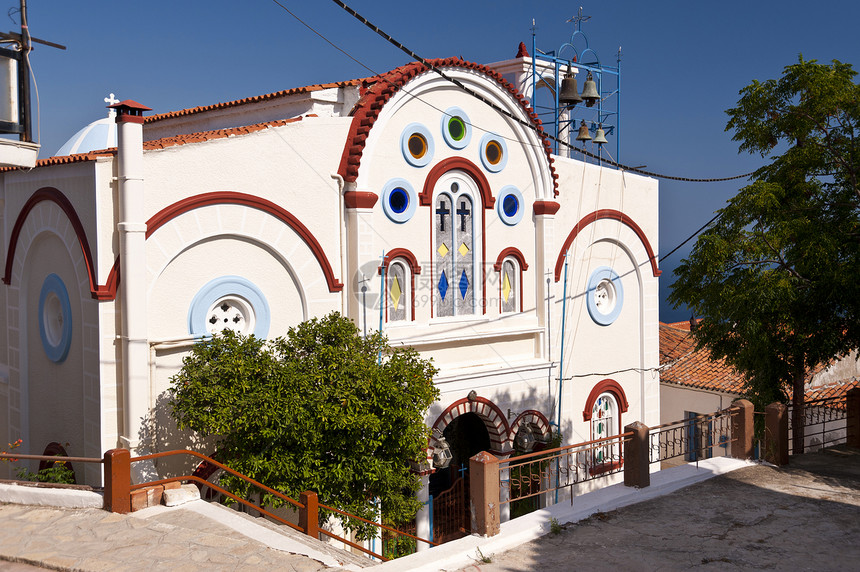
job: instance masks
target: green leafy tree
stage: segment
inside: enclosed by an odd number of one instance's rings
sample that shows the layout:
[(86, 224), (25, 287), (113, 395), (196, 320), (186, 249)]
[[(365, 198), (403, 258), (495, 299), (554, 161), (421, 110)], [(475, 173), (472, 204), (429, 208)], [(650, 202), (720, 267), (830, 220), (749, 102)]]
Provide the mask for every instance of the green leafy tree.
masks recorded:
[[(802, 419), (805, 371), (860, 346), (860, 216), (860, 176), (860, 87), (854, 81), (855, 73), (850, 65), (834, 61), (827, 66), (800, 57), (798, 63), (786, 67), (779, 80), (756, 81), (741, 90), (737, 107), (728, 110), (727, 132), (732, 129), (741, 149), (772, 160), (754, 174), (753, 182), (739, 191), (719, 213), (719, 217), (698, 239), (689, 257), (677, 269), (670, 300), (677, 307), (684, 303), (703, 319), (694, 334), (700, 347), (708, 348), (712, 358), (723, 358), (746, 376), (750, 396), (761, 405), (776, 399), (786, 401), (786, 389), (791, 388), (795, 415)], [(794, 451), (802, 451), (803, 426), (793, 423)]]
[[(421, 506), (415, 497), (421, 480), (409, 470), (408, 462), (422, 458), (429, 434), (423, 415), (439, 394), (432, 380), (437, 370), (410, 348), (391, 348), (380, 332), (362, 338), (353, 323), (335, 312), (322, 318), (309, 320), (290, 330), (286, 337), (267, 341), (227, 332), (195, 345), (172, 382), (172, 412), (180, 428), (189, 428), (205, 436), (216, 436), (219, 460), (237, 471), (295, 498), (306, 489), (316, 491), (323, 503), (371, 520), (378, 518), (374, 503), (379, 501), (385, 521), (397, 524), (412, 518)], [(224, 474), (219, 482), (240, 497), (252, 492), (243, 481)], [(277, 499), (267, 497), (263, 500), (278, 505)], [(353, 522), (352, 526), (364, 533), (369, 532)]]

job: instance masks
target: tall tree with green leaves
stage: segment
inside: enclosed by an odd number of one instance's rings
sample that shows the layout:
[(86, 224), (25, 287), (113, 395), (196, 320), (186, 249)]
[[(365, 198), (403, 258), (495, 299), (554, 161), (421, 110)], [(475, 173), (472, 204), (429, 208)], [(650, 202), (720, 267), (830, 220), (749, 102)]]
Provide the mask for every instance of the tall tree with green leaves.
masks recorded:
[[(746, 376), (750, 395), (759, 406), (776, 399), (784, 401), (790, 387), (795, 417), (804, 418), (804, 382), (806, 371), (860, 346), (860, 110), (860, 91), (851, 65), (835, 61), (826, 65), (800, 58), (796, 64), (787, 66), (779, 80), (756, 81), (741, 90), (737, 106), (727, 111), (730, 118), (726, 128), (740, 144), (740, 149), (770, 159), (719, 213), (720, 217), (699, 236), (690, 256), (674, 271), (677, 277), (669, 299), (676, 307), (685, 304), (703, 320), (694, 333), (699, 346), (710, 350), (711, 358), (723, 358)], [(803, 451), (803, 423), (792, 423), (794, 451)]]
[[(383, 335), (377, 332), (362, 339), (354, 323), (336, 313), (304, 322), (289, 331), (285, 337), (267, 341), (227, 332), (195, 345), (172, 382), (171, 408), (180, 428), (189, 428), (204, 436), (216, 436), (219, 460), (233, 469), (294, 498), (307, 489), (317, 492), (321, 502), (371, 520), (378, 519), (376, 503), (380, 503), (385, 521), (398, 524), (414, 517), (420, 505), (415, 496), (421, 480), (409, 470), (409, 462), (424, 458), (429, 432), (424, 422), (425, 411), (440, 395), (432, 380), (437, 370), (410, 348), (391, 348)], [(226, 474), (219, 479), (223, 487), (242, 497), (252, 492), (245, 482)], [(266, 497), (265, 502), (277, 505), (277, 499)]]

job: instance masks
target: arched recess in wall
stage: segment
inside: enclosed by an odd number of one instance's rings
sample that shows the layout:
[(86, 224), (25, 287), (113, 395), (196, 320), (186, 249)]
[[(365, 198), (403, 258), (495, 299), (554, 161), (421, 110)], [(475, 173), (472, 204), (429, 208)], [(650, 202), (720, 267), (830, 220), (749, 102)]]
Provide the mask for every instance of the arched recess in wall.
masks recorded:
[(502, 411), (491, 400), (478, 396), (473, 399), (466, 398), (456, 401), (447, 407), (437, 418), (432, 428), (441, 432), (456, 418), (467, 413), (474, 413), (482, 420), (488, 432), (493, 453), (499, 455), (509, 455), (512, 450), (510, 436), (510, 428)]
[(658, 277), (662, 274), (657, 265), (657, 258), (645, 233), (633, 219), (624, 213), (611, 209), (601, 209), (584, 216), (573, 228), (568, 235), (559, 252), (555, 267), (554, 278), (556, 282), (560, 281), (564, 266), (564, 257), (570, 248), (574, 240), (584, 228), (591, 224), (604, 219), (617, 221), (633, 231), (644, 248), (647, 255), (647, 260), (651, 268), (653, 277)]
[(537, 429), (539, 438), (540, 437), (547, 441), (551, 438), (552, 430), (549, 422), (545, 415), (536, 410), (526, 410), (518, 415), (510, 426), (509, 439), (513, 442), (520, 427), (525, 424)]
[[(267, 213), (292, 229), (310, 250), (322, 273), (329, 292), (334, 293), (343, 291), (343, 283), (335, 277), (333, 269), (324, 250), (318, 240), (302, 222), (290, 212), (271, 201), (253, 195), (231, 191), (216, 191), (197, 195), (184, 199), (162, 209), (148, 220), (146, 236), (148, 240), (157, 230), (170, 221), (193, 210), (209, 206), (228, 205), (240, 205)], [(115, 298), (119, 269), (119, 259), (117, 258), (110, 272), (107, 283), (112, 286), (112, 294)]]
[[(263, 311), (268, 315), (256, 316), (272, 324), (271, 336), (284, 333), (287, 327), (307, 319), (320, 309), (311, 308), (311, 302), (327, 290), (323, 277), (312, 272), (318, 261), (297, 234), (287, 230), (267, 212), (233, 204), (206, 206), (195, 214), (186, 213), (172, 219), (155, 230), (147, 242), (147, 253), (150, 271), (150, 288), (148, 296), (152, 304), (163, 304), (171, 308), (161, 308), (162, 316), (173, 325), (165, 328), (163, 334), (169, 337), (184, 322), (178, 318), (189, 316), (193, 297), (214, 280), (233, 276), (233, 281), (253, 284), (261, 300), (267, 300), (266, 304), (254, 304), (256, 297), (243, 295), (241, 291), (232, 292), (222, 291), (222, 295), (236, 295), (238, 303), (244, 301), (252, 313)], [(181, 274), (184, 268), (196, 268), (191, 276), (182, 279)], [(151, 322), (152, 332), (158, 332), (159, 324)], [(148, 311), (152, 315), (160, 310), (155, 306)], [(190, 236), (189, 229), (197, 232)]]

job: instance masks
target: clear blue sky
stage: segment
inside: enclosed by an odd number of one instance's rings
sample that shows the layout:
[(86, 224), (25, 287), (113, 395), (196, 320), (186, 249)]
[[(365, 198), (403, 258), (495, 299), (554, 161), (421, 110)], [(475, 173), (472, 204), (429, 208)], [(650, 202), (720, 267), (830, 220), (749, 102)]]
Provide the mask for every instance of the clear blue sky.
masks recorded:
[[(31, 56), (40, 98), (42, 157), (51, 155), (82, 126), (105, 115), (103, 99), (112, 91), (121, 99), (133, 99), (162, 112), (240, 98), (298, 86), (373, 75), (317, 37), (271, 0), (149, 0), (145, 2), (28, 0), (31, 35), (69, 46), (66, 52), (38, 45)], [(761, 164), (761, 158), (738, 154), (737, 145), (725, 131), (725, 110), (736, 104), (738, 91), (753, 79), (777, 78), (784, 66), (796, 61), (799, 54), (822, 61), (837, 59), (860, 66), (860, 3), (853, 0), (808, 2), (786, 1), (605, 1), (582, 3), (584, 14), (592, 17), (581, 27), (603, 62), (611, 64), (620, 45), (623, 50), (622, 162), (661, 173), (694, 178), (722, 177), (750, 172)], [(565, 21), (575, 14), (580, 4), (555, 1), (486, 1), (440, 0), (426, 3), (384, 0), (353, 0), (349, 5), (424, 57), (458, 56), (483, 64), (513, 57), (520, 40), (531, 46), (532, 18), (537, 22), (537, 46), (545, 51), (556, 49), (570, 37), (574, 27)], [(375, 72), (407, 63), (409, 59), (328, 0), (281, 0), (284, 5)], [(744, 182), (711, 184), (660, 181), (660, 254), (666, 254), (701, 226)], [(661, 298), (668, 291), (674, 266), (689, 253), (691, 243), (662, 263)], [(662, 321), (686, 320), (690, 314), (661, 304)], [(1, 30), (18, 31), (17, 18), (8, 22)], [(4, 8), (17, 8), (19, 0), (0, 0)]]

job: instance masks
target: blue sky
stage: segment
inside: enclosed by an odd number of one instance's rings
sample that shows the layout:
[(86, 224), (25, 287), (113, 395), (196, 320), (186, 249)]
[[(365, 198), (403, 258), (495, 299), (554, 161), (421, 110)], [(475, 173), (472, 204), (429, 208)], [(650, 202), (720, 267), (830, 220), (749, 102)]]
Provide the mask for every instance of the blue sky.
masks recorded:
[[(82, 126), (105, 115), (103, 99), (112, 91), (121, 99), (133, 99), (162, 112), (240, 98), (298, 86), (369, 76), (370, 72), (321, 40), (271, 0), (186, 0), (134, 2), (28, 0), (31, 35), (68, 46), (66, 52), (38, 45), (31, 56), (39, 93), (42, 157), (51, 155)], [(790, 1), (610, 1), (580, 3), (589, 19), (581, 27), (604, 64), (613, 64), (618, 47), (622, 47), (622, 121), (621, 162), (664, 174), (695, 178), (723, 177), (750, 172), (763, 163), (760, 157), (739, 154), (725, 127), (725, 110), (736, 104), (738, 91), (753, 79), (775, 78), (802, 53), (806, 59), (839, 60), (860, 66), (860, 3), (851, 0), (808, 2)], [(430, 3), (382, 0), (353, 0), (349, 5), (424, 57), (460, 56), (483, 64), (513, 57), (521, 40), (531, 47), (532, 19), (537, 23), (537, 46), (544, 51), (554, 50), (570, 38), (574, 25), (565, 22), (578, 11), (579, 3), (538, 0), (533, 2), (440, 0)], [(743, 181), (708, 184), (660, 180), (660, 254), (666, 254), (696, 230), (743, 185)], [(328, 0), (280, 1), (289, 9), (372, 70), (380, 72), (405, 63), (409, 59)], [(672, 270), (689, 251), (692, 242), (662, 262), (661, 300), (672, 282)], [(686, 320), (690, 313), (661, 304), (662, 321)], [(0, 7), (17, 8), (19, 0), (0, 0)], [(16, 15), (6, 25), (1, 30), (18, 31)]]

